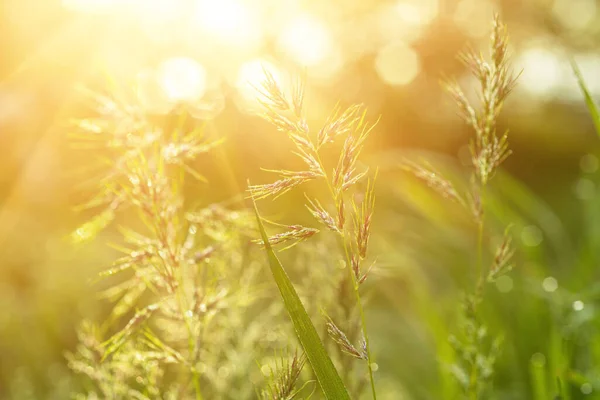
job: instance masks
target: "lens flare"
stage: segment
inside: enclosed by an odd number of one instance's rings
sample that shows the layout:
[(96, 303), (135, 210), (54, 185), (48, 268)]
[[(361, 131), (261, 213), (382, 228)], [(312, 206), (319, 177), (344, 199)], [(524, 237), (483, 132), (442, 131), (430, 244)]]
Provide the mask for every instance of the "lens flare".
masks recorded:
[(562, 63), (559, 55), (552, 51), (542, 47), (533, 47), (523, 51), (517, 60), (518, 64), (523, 67), (523, 75), (520, 83), (525, 90), (535, 95), (546, 96), (553, 94), (563, 81), (569, 74), (567, 66)]
[(324, 61), (329, 53), (333, 51), (333, 39), (331, 33), (323, 22), (307, 14), (304, 14), (292, 19), (283, 30), (279, 39), (279, 48), (297, 63), (307, 66), (315, 66)]
[(200, 28), (210, 34), (229, 43), (243, 47), (256, 45), (262, 35), (259, 18), (255, 10), (239, 0), (202, 0), (198, 2), (196, 10), (196, 15)]
[(172, 58), (167, 60), (159, 67), (158, 76), (160, 84), (169, 99), (174, 102), (183, 101), (193, 101), (201, 98), (206, 89), (206, 71), (202, 66), (192, 59), (188, 58)]
[(405, 85), (411, 82), (417, 75), (420, 69), (420, 62), (417, 54), (412, 48), (401, 42), (397, 42), (384, 46), (378, 53), (375, 62), (375, 67), (377, 72), (382, 80), (391, 85)]
[(256, 88), (260, 87), (265, 78), (265, 71), (271, 74), (276, 81), (281, 85), (282, 82), (280, 70), (272, 63), (264, 59), (259, 58), (243, 63), (238, 72), (236, 86), (242, 98), (246, 105), (255, 103), (258, 95)]

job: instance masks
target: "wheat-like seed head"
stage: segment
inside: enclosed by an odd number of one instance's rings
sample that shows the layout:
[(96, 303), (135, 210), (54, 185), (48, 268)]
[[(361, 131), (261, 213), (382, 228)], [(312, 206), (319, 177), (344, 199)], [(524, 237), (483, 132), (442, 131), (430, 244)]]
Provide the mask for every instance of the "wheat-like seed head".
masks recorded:
[(508, 38), (507, 29), (496, 14), (494, 20), (490, 43), (490, 58), (489, 62), (482, 54), (470, 50), (460, 55), (460, 59), (467, 67), (480, 84), (479, 97), (481, 104), (480, 109), (476, 110), (470, 103), (459, 85), (454, 81), (446, 82), (445, 86), (457, 105), (461, 117), (475, 132), (475, 136), (470, 145), (471, 155), (475, 173), (482, 185), (486, 184), (500, 165), (510, 154), (506, 132), (498, 136), (496, 130), (497, 120), (505, 100), (514, 87), (518, 76), (513, 73), (509, 65)]

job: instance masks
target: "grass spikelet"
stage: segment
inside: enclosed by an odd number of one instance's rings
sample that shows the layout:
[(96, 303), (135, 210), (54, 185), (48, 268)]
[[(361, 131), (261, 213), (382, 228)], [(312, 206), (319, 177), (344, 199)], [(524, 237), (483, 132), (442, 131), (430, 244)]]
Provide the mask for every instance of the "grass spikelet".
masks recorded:
[[(497, 14), (493, 20), (490, 42), (489, 59), (471, 50), (462, 54), (460, 59), (479, 82), (479, 97), (481, 104), (478, 110), (470, 104), (465, 94), (456, 82), (447, 82), (445, 86), (457, 105), (461, 117), (474, 132), (474, 138), (470, 141), (471, 161), (473, 168), (471, 191), (465, 196), (477, 227), (477, 261), (475, 265), (474, 289), (465, 299), (459, 328), (462, 335), (451, 339), (459, 358), (452, 369), (457, 380), (462, 386), (465, 394), (470, 400), (477, 400), (483, 397), (489, 388), (489, 382), (494, 371), (494, 363), (499, 350), (499, 340), (494, 340), (490, 348), (483, 340), (488, 334), (477, 308), (484, 298), (484, 283), (491, 282), (512, 268), (510, 261), (514, 251), (510, 248), (511, 240), (507, 229), (502, 243), (497, 250), (493, 261), (486, 271), (483, 251), (485, 206), (485, 186), (512, 151), (508, 147), (507, 133), (497, 135), (497, 120), (505, 100), (515, 86), (518, 75), (513, 74), (510, 65), (507, 29)], [(465, 205), (451, 183), (429, 169), (409, 165), (408, 169), (416, 176), (445, 197), (453, 199)]]
[(371, 229), (371, 225), (375, 204), (374, 183), (374, 179), (368, 182), (366, 191), (365, 192), (365, 196), (359, 208), (353, 200), (353, 204), (354, 211), (353, 215), (354, 219), (355, 236), (356, 248), (361, 259), (365, 259), (366, 257), (368, 245)]
[(304, 195), (309, 203), (305, 205), (309, 211), (320, 223), (324, 225), (329, 229), (335, 232), (339, 233), (339, 229), (334, 218), (327, 212), (321, 204), (318, 199), (311, 200), (308, 196)]
[[(274, 235), (269, 237), (269, 241), (271, 245), (277, 245), (285, 243), (292, 241), (292, 245), (288, 246), (288, 248), (308, 239), (319, 232), (319, 230), (314, 228), (310, 228), (299, 225), (291, 225), (286, 227), (287, 231)], [(264, 243), (261, 238), (255, 241), (255, 242), (262, 245), (264, 247)]]
[(281, 173), (284, 178), (269, 184), (256, 185), (252, 185), (248, 188), (251, 197), (258, 199), (263, 199), (268, 197), (272, 197), (276, 198), (305, 183), (319, 177), (316, 173), (308, 171), (302, 172), (280, 171), (274, 171)]
[(301, 372), (306, 362), (306, 358), (304, 354), (299, 355), (296, 350), (291, 358), (284, 356), (280, 358), (280, 362), (276, 364), (275, 369), (269, 368), (269, 373), (267, 376), (267, 387), (262, 391), (261, 400), (292, 400), (297, 394), (299, 389), (296, 389)]
[(513, 73), (510, 67), (510, 58), (508, 48), (508, 37), (506, 25), (501, 22), (497, 14), (493, 20), (493, 27), (490, 42), (490, 58), (489, 62), (483, 55), (470, 50), (460, 55), (460, 60), (465, 64), (480, 84), (479, 97), (482, 105), (478, 111), (470, 104), (465, 95), (457, 83), (452, 81), (445, 83), (445, 87), (455, 101), (459, 110), (459, 114), (464, 120), (475, 132), (475, 138), (471, 141), (470, 148), (474, 170), (481, 183), (485, 185), (502, 162), (511, 154), (508, 147), (507, 134), (497, 135), (496, 128), (496, 122), (506, 98), (515, 86), (518, 76)]
[(361, 346), (360, 350), (355, 347), (350, 341), (347, 336), (333, 321), (330, 317), (326, 317), (327, 319), (327, 331), (329, 335), (340, 347), (343, 352), (356, 358), (364, 360), (368, 359), (365, 346)]
[(502, 242), (498, 247), (495, 254), (492, 266), (490, 267), (487, 278), (487, 282), (494, 282), (499, 277), (511, 271), (513, 267), (511, 261), (515, 251), (512, 247), (512, 238), (509, 233), (510, 227), (507, 227), (504, 234)]
[[(361, 357), (367, 364), (372, 395), (376, 399), (375, 384), (372, 367), (373, 362), (370, 351), (365, 318), (359, 287), (366, 278), (366, 274), (361, 275), (360, 266), (354, 260), (360, 261), (366, 257), (374, 203), (374, 195), (372, 182), (368, 182), (364, 199), (360, 207), (351, 201), (352, 207), (345, 207), (346, 197), (356, 194), (358, 182), (368, 174), (368, 169), (358, 170), (358, 159), (363, 148), (365, 141), (378, 122), (371, 123), (366, 120), (367, 111), (360, 105), (352, 105), (342, 112), (341, 107), (336, 106), (317, 135), (315, 145), (308, 134), (309, 128), (304, 126), (287, 134), (299, 150), (298, 154), (309, 166), (312, 179), (323, 181), (328, 187), (330, 196), (327, 200), (336, 211), (335, 217), (328, 213), (321, 199), (308, 199), (305, 205), (314, 217), (336, 234), (340, 247), (340, 252), (348, 271), (347, 280), (340, 286), (350, 288), (350, 298), (344, 299), (346, 304), (354, 301), (360, 315), (359, 327), (365, 340), (365, 357)], [(249, 186), (249, 193), (257, 200), (274, 194), (279, 195), (299, 186), (300, 182), (292, 180), (290, 176), (272, 184)], [(332, 174), (325, 173), (329, 170), (324, 164), (321, 149), (325, 144), (336, 142), (338, 137), (344, 137)], [(281, 125), (278, 119), (267, 115), (275, 109), (264, 103), (266, 110), (261, 115), (277, 127)], [(285, 238), (296, 238), (295, 233), (289, 232), (280, 238), (274, 237), (275, 241)], [(272, 103), (277, 101), (278, 94), (274, 89), (271, 94), (273, 98)], [(263, 87), (271, 86), (268, 76)], [(350, 227), (346, 222), (347, 218), (355, 222)], [(347, 304), (343, 307), (350, 309), (353, 305)], [(303, 113), (295, 112), (296, 118)], [(258, 96), (264, 95), (264, 89)]]
[(151, 315), (159, 308), (159, 304), (152, 304), (138, 311), (122, 330), (110, 338), (104, 345), (105, 349), (102, 358), (104, 360), (111, 356), (114, 352), (118, 350), (137, 329), (150, 318)]
[(452, 182), (445, 178), (428, 164), (424, 163), (418, 164), (407, 160), (402, 163), (401, 167), (433, 190), (444, 198), (465, 205), (464, 201), (455, 188)]

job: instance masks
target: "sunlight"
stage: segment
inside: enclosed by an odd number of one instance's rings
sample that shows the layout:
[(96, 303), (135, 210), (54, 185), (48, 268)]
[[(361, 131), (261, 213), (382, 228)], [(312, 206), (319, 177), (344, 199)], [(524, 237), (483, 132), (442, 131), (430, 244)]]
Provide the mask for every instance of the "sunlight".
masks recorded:
[(198, 21), (202, 29), (215, 36), (230, 43), (242, 47), (255, 44), (261, 37), (260, 22), (257, 13), (240, 0), (199, 0), (195, 13)]
[(424, 25), (430, 22), (437, 16), (439, 6), (437, 0), (422, 0), (418, 2), (410, 2), (402, 1), (396, 4), (395, 8), (398, 15), (403, 22), (415, 25)]
[(568, 0), (555, 0), (552, 10), (553, 14), (562, 25), (571, 30), (579, 30), (584, 29), (594, 23), (598, 8), (596, 0), (580, 0), (576, 1)]
[(521, 84), (525, 90), (537, 95), (549, 95), (555, 92), (568, 73), (568, 66), (564, 65), (560, 58), (555, 52), (548, 50), (546, 44), (546, 48), (540, 47), (533, 47), (526, 50), (520, 55), (517, 61), (519, 65), (523, 67), (523, 79), (521, 79)]
[(162, 63), (159, 68), (158, 75), (160, 84), (169, 99), (174, 102), (181, 101), (191, 101), (199, 99), (204, 94), (206, 87), (206, 71), (201, 65), (192, 59), (191, 58), (171, 58)]
[(428, 24), (438, 15), (439, 7), (438, 0), (430, 0), (412, 1), (404, 0), (394, 3), (386, 4), (379, 8), (376, 28), (379, 32), (383, 41), (386, 42), (400, 39), (407, 43), (417, 40), (423, 33)]
[(283, 30), (279, 39), (280, 49), (298, 63), (307, 66), (315, 66), (322, 62), (333, 49), (333, 39), (331, 34), (323, 22), (307, 14), (303, 14), (290, 21)]
[(264, 59), (255, 59), (242, 64), (238, 72), (236, 86), (243, 99), (247, 103), (256, 103), (257, 92), (255, 88), (259, 87), (265, 78), (264, 70), (269, 72), (280, 85), (281, 83), (281, 74), (278, 68), (270, 62)]
[(475, 38), (482, 37), (488, 34), (489, 27), (484, 17), (485, 16), (493, 14), (494, 10), (494, 5), (491, 1), (485, 0), (461, 0), (456, 7), (453, 17), (455, 24), (468, 35)]
[(99, 13), (113, 10), (117, 6), (121, 5), (122, 2), (118, 0), (62, 0), (63, 6), (74, 11), (90, 13)]
[(131, 3), (134, 13), (146, 22), (153, 23), (160, 22), (158, 21), (172, 20), (182, 13), (185, 8), (182, 0), (135, 0)]

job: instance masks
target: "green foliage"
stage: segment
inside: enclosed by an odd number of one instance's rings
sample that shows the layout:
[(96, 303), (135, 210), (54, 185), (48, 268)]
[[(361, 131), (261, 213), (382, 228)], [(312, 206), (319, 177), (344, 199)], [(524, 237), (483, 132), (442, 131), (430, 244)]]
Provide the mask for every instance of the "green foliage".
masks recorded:
[(351, 399), (340, 377), (326, 351), (311, 320), (306, 311), (293, 285), (274, 252), (271, 246), (256, 205), (254, 202), (254, 208), (259, 229), (266, 251), (271, 272), (283, 299), (287, 311), (292, 321), (301, 344), (326, 398), (331, 399)]
[(583, 76), (579, 68), (574, 60), (572, 60), (571, 65), (579, 86), (581, 90), (585, 100), (585, 102), (595, 127), (596, 132), (600, 137), (600, 112), (597, 105), (590, 92), (586, 84)]
[[(188, 176), (196, 184), (209, 185), (194, 161), (200, 154), (210, 153), (222, 142), (180, 108), (159, 124), (134, 105), (92, 93), (98, 116), (75, 122), (78, 147), (93, 149), (92, 172), (85, 181), (94, 192), (81, 209), (95, 214), (69, 237), (77, 246), (102, 239), (103, 229), (111, 233), (111, 247), (122, 254), (94, 278), (103, 314), (81, 322), (77, 348), (66, 356), (70, 367), (80, 377), (75, 398), (200, 399), (282, 399), (330, 398), (451, 399), (538, 400), (556, 398), (575, 400), (593, 397), (600, 390), (598, 300), (597, 274), (600, 218), (597, 192), (580, 200), (583, 221), (574, 235), (547, 201), (500, 168), (511, 152), (506, 132), (497, 132), (500, 112), (517, 79), (509, 67), (507, 27), (494, 18), (489, 57), (473, 51), (461, 58), (478, 84), (476, 104), (454, 81), (446, 85), (471, 133), (469, 167), (429, 154), (426, 162), (404, 155), (398, 174), (398, 151), (390, 155), (394, 169), (385, 165), (386, 155), (378, 153), (370, 164), (363, 157), (364, 146), (376, 124), (367, 122), (367, 112), (361, 105), (336, 106), (318, 129), (307, 123), (304, 79), (294, 79), (288, 94), (269, 72), (259, 89), (260, 116), (290, 140), (299, 168), (266, 170), (277, 175), (275, 182), (248, 186), (255, 214), (237, 197), (218, 204), (205, 203), (202, 194), (190, 201)], [(575, 63), (573, 67), (596, 127), (600, 133), (598, 110)], [(260, 217), (255, 200), (284, 198), (284, 213), (260, 207), (273, 221)], [(593, 186), (600, 183), (596, 173), (588, 171), (580, 178)], [(302, 354), (286, 355), (281, 349), (302, 348)], [(368, 174), (380, 166), (375, 203), (375, 177)], [(278, 231), (268, 237), (263, 222)]]

